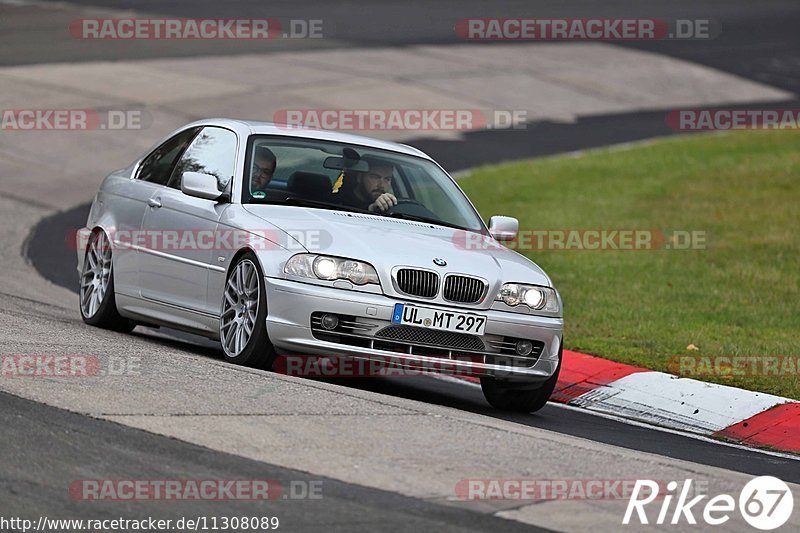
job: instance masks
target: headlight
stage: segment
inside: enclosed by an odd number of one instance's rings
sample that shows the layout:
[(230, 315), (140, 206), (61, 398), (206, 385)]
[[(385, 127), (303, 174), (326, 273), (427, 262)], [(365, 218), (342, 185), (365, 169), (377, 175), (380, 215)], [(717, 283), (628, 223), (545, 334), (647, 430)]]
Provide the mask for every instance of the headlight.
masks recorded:
[(512, 283), (506, 283), (501, 288), (495, 300), (503, 301), (506, 304), (513, 307), (521, 304), (525, 304), (532, 309), (556, 313), (559, 312), (559, 307), (558, 298), (554, 289), (545, 287)]
[(285, 273), (297, 276), (333, 281), (339, 279), (347, 280), (356, 285), (379, 284), (378, 275), (374, 268), (367, 263), (350, 259), (311, 254), (298, 254), (288, 260), (284, 269)]
[(312, 266), (314, 274), (320, 279), (331, 280), (338, 279), (338, 266), (337, 261), (333, 258), (322, 256), (318, 256), (314, 261)]

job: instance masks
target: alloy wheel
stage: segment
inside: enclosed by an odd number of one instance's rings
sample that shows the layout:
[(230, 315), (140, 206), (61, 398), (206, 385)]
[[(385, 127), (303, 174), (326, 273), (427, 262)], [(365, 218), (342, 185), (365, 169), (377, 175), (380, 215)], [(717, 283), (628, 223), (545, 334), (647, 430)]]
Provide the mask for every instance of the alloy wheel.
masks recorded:
[(90, 318), (96, 314), (107, 292), (112, 269), (111, 248), (104, 232), (97, 232), (91, 238), (84, 263), (81, 277), (80, 296), (81, 309), (85, 317)]
[(228, 279), (225, 288), (220, 328), (221, 343), (228, 357), (238, 357), (247, 346), (255, 328), (259, 307), (260, 280), (256, 267), (248, 258), (238, 263)]

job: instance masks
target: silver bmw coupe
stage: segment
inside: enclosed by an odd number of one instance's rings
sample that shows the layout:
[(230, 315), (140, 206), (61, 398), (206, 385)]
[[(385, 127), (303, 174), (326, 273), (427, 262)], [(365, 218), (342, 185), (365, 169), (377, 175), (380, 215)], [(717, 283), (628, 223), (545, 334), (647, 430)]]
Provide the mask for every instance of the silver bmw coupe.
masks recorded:
[(128, 332), (138, 325), (171, 327), (219, 341), (227, 362), (271, 369), (277, 358), (332, 356), (360, 361), (389, 361), (403, 368), (479, 377), (487, 402), (500, 409), (530, 412), (543, 408), (554, 389), (561, 365), (563, 319), (561, 298), (543, 269), (500, 243), (516, 237), (519, 223), (513, 217), (491, 216), (487, 226), (455, 181), (431, 157), (409, 146), (335, 132), (300, 129), (259, 122), (215, 119), (194, 122), (171, 134), (132, 165), (107, 175), (94, 199), (85, 227), (79, 233), (80, 312), (86, 324)]

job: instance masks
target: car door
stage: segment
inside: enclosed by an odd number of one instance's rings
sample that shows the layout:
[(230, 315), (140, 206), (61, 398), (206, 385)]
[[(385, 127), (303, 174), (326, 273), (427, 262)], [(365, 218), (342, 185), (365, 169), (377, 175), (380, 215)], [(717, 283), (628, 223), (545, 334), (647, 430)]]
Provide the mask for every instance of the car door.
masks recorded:
[(229, 205), (226, 201), (216, 201), (189, 196), (180, 190), (181, 175), (185, 172), (196, 172), (214, 175), (217, 179), (219, 192), (225, 191), (234, 174), (237, 154), (237, 137), (235, 133), (224, 128), (208, 126), (200, 131), (176, 164), (167, 186), (156, 190), (148, 201), (142, 225), (142, 229), (149, 245), (139, 257), (139, 282), (142, 297), (155, 302), (206, 315), (218, 316), (220, 303), (207, 301), (207, 289), (209, 270), (225, 270), (216, 260), (217, 225), (222, 213)]
[(165, 187), (180, 156), (201, 128), (191, 128), (174, 135), (145, 156), (134, 171), (134, 175), (107, 181), (100, 204), (113, 205), (113, 228), (109, 228), (109, 236), (113, 243), (114, 251), (115, 291), (131, 296), (139, 296), (138, 279), (139, 233), (148, 201), (156, 190)]

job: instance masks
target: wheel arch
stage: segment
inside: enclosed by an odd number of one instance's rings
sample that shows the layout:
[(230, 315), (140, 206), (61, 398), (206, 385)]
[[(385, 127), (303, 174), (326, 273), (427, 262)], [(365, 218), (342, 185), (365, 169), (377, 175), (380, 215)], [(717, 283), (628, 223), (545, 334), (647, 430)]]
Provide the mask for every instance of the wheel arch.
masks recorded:
[[(101, 224), (95, 224), (90, 227), (81, 229), (76, 232), (74, 241), (76, 249), (78, 253), (78, 261), (77, 270), (79, 275), (82, 272), (88, 251), (88, 247), (90, 240), (98, 231), (102, 231), (111, 242), (108, 231)], [(114, 256), (112, 252), (112, 268), (113, 266)]]
[(232, 257), (226, 270), (226, 280), (232, 270), (242, 256), (248, 253), (252, 253), (256, 258), (259, 267), (263, 274), (264, 270), (264, 266), (255, 250), (251, 246), (246, 246), (236, 251)]

